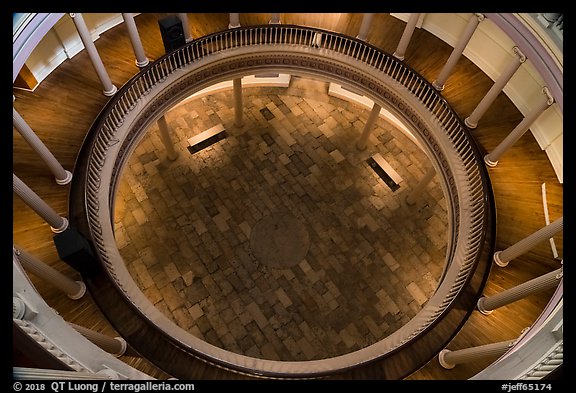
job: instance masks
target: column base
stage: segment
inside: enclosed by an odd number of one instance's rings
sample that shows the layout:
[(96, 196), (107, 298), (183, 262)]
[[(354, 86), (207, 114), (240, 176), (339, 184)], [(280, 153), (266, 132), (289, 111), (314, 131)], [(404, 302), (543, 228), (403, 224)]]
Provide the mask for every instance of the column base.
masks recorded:
[(471, 123), (468, 116), (467, 118), (465, 118), (464, 122), (467, 127), (471, 129), (475, 129), (477, 127), (477, 123)]
[(65, 218), (63, 218), (64, 221), (61, 227), (57, 228), (53, 227), (50, 227), (53, 233), (61, 233), (65, 231), (68, 228), (69, 224), (68, 220)]
[(103, 93), (105, 96), (109, 96), (109, 97), (114, 95), (117, 91), (117, 87), (113, 85), (111, 89), (107, 91), (103, 91)]
[(175, 154), (171, 156), (169, 155), (167, 155), (167, 157), (170, 161), (174, 161), (179, 157), (179, 153), (177, 152), (175, 152)]
[(399, 55), (395, 52), (394, 51), (393, 56), (397, 58), (398, 60), (403, 61), (405, 57), (404, 55)]
[(148, 65), (149, 64), (149, 60), (147, 57), (145, 60), (141, 61), (136, 60), (135, 63), (137, 67), (142, 68)]
[(502, 251), (496, 251), (493, 256), (493, 260), (497, 265), (501, 267), (505, 267), (508, 265), (509, 261), (503, 261), (500, 259), (500, 255)]
[(445, 85), (438, 85), (437, 81), (436, 80), (432, 82), (433, 87), (438, 91), (443, 91), (445, 87)]
[(56, 178), (56, 180), (55, 180), (58, 185), (65, 185), (69, 183), (72, 179), (72, 174), (70, 171), (66, 170), (65, 169), (66, 175), (67, 176), (63, 179), (60, 179)]
[(481, 297), (478, 301), (477, 304), (477, 308), (482, 314), (487, 315), (491, 314), (494, 311), (485, 309), (483, 305), (485, 297)]
[(125, 340), (121, 337), (115, 337), (114, 339), (120, 342), (121, 346), (120, 352), (111, 354), (113, 355), (118, 358), (118, 357), (122, 356), (126, 352), (127, 346), (127, 344)]
[(367, 146), (366, 144), (356, 143), (356, 145), (355, 145), (358, 151), (362, 151), (366, 150)]
[(78, 292), (74, 294), (68, 294), (68, 297), (73, 300), (77, 300), (83, 297), (86, 292), (86, 288), (87, 290), (85, 283), (81, 281), (76, 281), (80, 286), (80, 288)]
[(355, 38), (365, 42), (367, 38), (368, 37), (362, 37), (359, 35), (358, 34)]
[(491, 167), (495, 167), (498, 163), (498, 161), (491, 161), (488, 156), (487, 154), (485, 157), (484, 155), (484, 162), (485, 162), (487, 166)]
[(444, 358), (447, 353), (451, 352), (451, 351), (447, 349), (444, 349), (439, 353), (438, 358), (439, 362), (442, 367), (446, 369), (451, 369), (455, 367), (455, 364), (452, 364), (445, 361)]
[(241, 26), (240, 24), (235, 25), (229, 24), (228, 27), (230, 29), (237, 28)]

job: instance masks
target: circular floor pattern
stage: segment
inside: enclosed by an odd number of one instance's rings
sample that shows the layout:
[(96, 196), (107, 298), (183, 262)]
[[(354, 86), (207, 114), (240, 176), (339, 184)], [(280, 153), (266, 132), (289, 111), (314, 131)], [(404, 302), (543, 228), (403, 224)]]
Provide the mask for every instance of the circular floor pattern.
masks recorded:
[(276, 212), (261, 219), (254, 227), (251, 232), (250, 241), (250, 246), (253, 254), (260, 263), (269, 267), (276, 268), (282, 268), (291, 267), (301, 262), (305, 257), (309, 249), (310, 243), (310, 239), (309, 234), (304, 225), (293, 215), (289, 212)]

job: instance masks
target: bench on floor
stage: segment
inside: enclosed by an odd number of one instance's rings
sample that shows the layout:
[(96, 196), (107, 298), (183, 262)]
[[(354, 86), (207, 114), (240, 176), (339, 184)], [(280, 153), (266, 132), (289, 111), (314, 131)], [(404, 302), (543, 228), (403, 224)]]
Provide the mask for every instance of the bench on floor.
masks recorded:
[(226, 137), (226, 132), (223, 124), (219, 124), (188, 139), (188, 149), (192, 155), (193, 154), (223, 139)]

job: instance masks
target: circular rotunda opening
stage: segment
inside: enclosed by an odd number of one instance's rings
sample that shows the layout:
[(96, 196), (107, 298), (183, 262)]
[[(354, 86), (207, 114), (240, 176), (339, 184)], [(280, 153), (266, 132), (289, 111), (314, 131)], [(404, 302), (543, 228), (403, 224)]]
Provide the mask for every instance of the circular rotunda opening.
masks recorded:
[[(157, 124), (151, 125), (124, 167), (114, 205), (114, 230), (119, 251), (140, 290), (164, 315), (182, 329), (208, 343), (228, 351), (256, 358), (285, 361), (304, 361), (335, 357), (367, 347), (394, 333), (418, 313), (434, 293), (445, 268), (449, 225), (446, 199), (436, 175), (410, 204), (405, 200), (432, 165), (425, 152), (404, 132), (382, 116), (376, 121), (365, 150), (355, 146), (371, 110), (328, 94), (328, 83), (294, 75), (288, 88), (244, 87), (243, 127), (234, 126), (233, 90), (211, 94), (182, 102), (165, 114), (178, 156), (173, 160), (168, 159)], [(189, 148), (189, 138), (222, 123), (223, 135), (197, 151)]]

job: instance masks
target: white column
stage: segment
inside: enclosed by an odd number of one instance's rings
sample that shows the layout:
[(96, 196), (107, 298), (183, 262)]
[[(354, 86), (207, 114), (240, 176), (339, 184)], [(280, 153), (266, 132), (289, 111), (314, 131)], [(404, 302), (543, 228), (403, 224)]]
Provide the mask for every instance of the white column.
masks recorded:
[(519, 139), (520, 139), (539, 116), (549, 107), (553, 104), (554, 100), (545, 86), (542, 90), (545, 96), (541, 101), (538, 106), (532, 109), (530, 113), (525, 117), (495, 149), (484, 157), (486, 165), (493, 167), (497, 165), (499, 159), (505, 151), (509, 148)]
[(66, 276), (55, 269), (39, 260), (27, 252), (19, 248), (13, 247), (13, 250), (23, 268), (29, 272), (40, 278), (45, 280), (67, 294), (68, 297), (74, 300), (82, 298), (86, 291), (86, 285), (81, 281), (76, 281)]
[(470, 40), (478, 25), (484, 19), (484, 15), (480, 14), (473, 14), (464, 31), (460, 36), (450, 56), (446, 62), (439, 75), (435, 81), (432, 84), (436, 89), (440, 91), (444, 89), (444, 85), (463, 52), (466, 46)]
[(411, 13), (404, 30), (396, 50), (393, 55), (400, 60), (404, 60), (405, 53), (411, 39), (417, 23), (421, 14), (419, 13)]
[(533, 294), (553, 288), (558, 286), (563, 276), (563, 269), (561, 268), (523, 283), (492, 296), (484, 296), (479, 299), (477, 303), (477, 307), (480, 312), (486, 315), (490, 314), (495, 309), (509, 304)]
[(271, 18), (270, 16), (269, 24), (279, 24), (281, 23), (280, 18), (280, 13), (271, 13)]
[(381, 106), (376, 103), (374, 103), (370, 114), (364, 127), (362, 134), (357, 142), (356, 146), (358, 150), (365, 150), (367, 142), (375, 123), (379, 116), (381, 110)]
[(160, 134), (161, 139), (167, 151), (167, 156), (169, 160), (174, 161), (178, 156), (178, 152), (174, 148), (172, 140), (170, 136), (170, 129), (168, 124), (164, 115), (158, 119), (158, 123)]
[(62, 166), (39, 138), (29, 126), (17, 111), (13, 107), (13, 125), (32, 148), (46, 164), (54, 175), (57, 184), (62, 185), (68, 184), (72, 178), (72, 173), (64, 169)]
[(125, 353), (127, 348), (127, 344), (125, 340), (121, 337), (111, 337), (92, 330), (79, 325), (74, 324), (69, 322), (69, 326), (70, 325), (81, 334), (90, 341), (105, 351), (117, 357), (121, 356)]
[(68, 220), (65, 218), (60, 216), (45, 202), (19, 178), (13, 173), (13, 191), (30, 207), (51, 226), (51, 230), (56, 233), (60, 233), (68, 228)]
[(229, 13), (229, 26), (227, 26), (231, 29), (240, 27), (239, 17), (239, 13)]
[(185, 36), (185, 41), (188, 42), (192, 41), (193, 39), (189, 25), (189, 21), (188, 18), (187, 13), (178, 13), (178, 16), (182, 23)]
[(235, 124), (238, 128), (243, 126), (243, 108), (242, 85), (242, 78), (235, 78), (233, 81), (234, 100), (235, 108)]
[(92, 64), (104, 88), (103, 94), (107, 96), (112, 96), (117, 92), (117, 88), (113, 85), (96, 48), (89, 31), (86, 25), (81, 13), (70, 13), (84, 46), (92, 62)]
[(406, 198), (406, 203), (411, 206), (415, 204), (418, 196), (422, 194), (423, 191), (430, 181), (432, 180), (436, 173), (436, 171), (432, 166), (426, 173), (416, 186), (412, 190), (410, 194)]
[(556, 234), (563, 230), (563, 217), (560, 217), (553, 222), (545, 226), (511, 246), (502, 251), (498, 251), (494, 253), (493, 258), (494, 261), (498, 266), (503, 267), (507, 266), (510, 261), (530, 250), (543, 241), (551, 238)]
[(371, 25), (374, 15), (374, 13), (364, 13), (358, 35), (357, 34), (356, 38), (366, 42), (368, 34), (368, 33), (370, 29)]
[(457, 364), (474, 361), (481, 360), (488, 358), (496, 358), (507, 352), (515, 343), (517, 339), (512, 340), (504, 341), (497, 343), (484, 345), (453, 351), (445, 349), (440, 352), (438, 356), (439, 362), (442, 367), (446, 369), (453, 369)]
[(136, 58), (135, 64), (139, 67), (144, 67), (149, 64), (149, 60), (146, 56), (137, 28), (134, 18), (133, 13), (122, 13), (123, 18), (129, 34), (130, 39)]
[(518, 69), (522, 63), (526, 62), (526, 58), (516, 45), (513, 50), (516, 55), (510, 62), (474, 110), (465, 120), (466, 126), (470, 128), (476, 128), (478, 122), (490, 106), (495, 100), (504, 87)]

